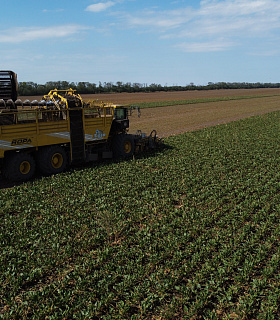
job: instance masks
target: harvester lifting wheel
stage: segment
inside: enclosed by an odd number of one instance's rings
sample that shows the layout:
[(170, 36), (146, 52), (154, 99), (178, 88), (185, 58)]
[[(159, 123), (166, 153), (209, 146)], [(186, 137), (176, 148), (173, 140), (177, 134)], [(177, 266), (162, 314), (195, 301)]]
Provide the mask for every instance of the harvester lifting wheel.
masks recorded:
[(115, 157), (129, 157), (133, 155), (135, 148), (134, 136), (127, 134), (119, 134), (115, 136), (113, 140), (113, 153)]
[(66, 167), (67, 163), (67, 156), (65, 151), (63, 147), (59, 146), (49, 146), (43, 148), (39, 151), (38, 158), (38, 165), (39, 169), (42, 174), (47, 175), (55, 174), (63, 172)]
[(34, 175), (35, 171), (35, 161), (31, 155), (27, 153), (23, 152), (19, 152), (21, 153), (14, 153), (8, 156), (6, 159), (4, 166), (3, 174), (8, 180), (13, 181), (26, 181), (30, 179)]

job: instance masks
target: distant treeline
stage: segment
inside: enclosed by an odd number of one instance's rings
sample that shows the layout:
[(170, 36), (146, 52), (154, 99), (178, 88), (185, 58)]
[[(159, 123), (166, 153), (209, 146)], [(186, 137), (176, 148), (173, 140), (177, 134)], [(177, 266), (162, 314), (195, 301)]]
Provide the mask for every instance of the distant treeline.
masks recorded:
[(77, 83), (65, 81), (50, 81), (43, 85), (32, 82), (19, 82), (19, 95), (23, 96), (46, 95), (51, 89), (56, 89), (60, 90), (72, 88), (77, 90), (78, 93), (83, 94), (112, 93), (129, 92), (127, 93), (139, 92), (171, 91), (202, 90), (232, 89), (243, 89), (266, 88), (280, 88), (280, 83), (248, 83), (244, 82), (240, 83), (235, 82), (231, 83), (227, 82), (222, 82), (214, 83), (210, 82), (206, 85), (196, 85), (192, 83), (185, 86), (181, 86), (175, 85), (171, 86), (156, 84), (150, 84), (150, 85), (138, 83), (134, 83), (126, 82), (128, 83), (118, 82), (114, 83), (110, 82), (99, 83), (98, 85), (94, 83), (84, 82), (79, 82)]

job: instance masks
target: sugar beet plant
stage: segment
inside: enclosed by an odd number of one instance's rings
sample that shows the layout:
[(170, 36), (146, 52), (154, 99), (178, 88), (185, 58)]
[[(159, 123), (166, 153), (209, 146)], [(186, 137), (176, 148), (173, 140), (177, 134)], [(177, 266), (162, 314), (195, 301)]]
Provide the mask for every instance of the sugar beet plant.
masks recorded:
[(279, 223), (280, 213), (280, 113), (265, 115), (172, 137), (166, 139), (167, 148), (157, 153), (142, 155), (128, 161), (120, 161), (82, 168), (77, 168), (63, 174), (37, 180), (1, 191), (0, 199), (1, 203), (0, 318), (7, 319), (245, 319), (279, 319), (280, 313), (280, 227)]

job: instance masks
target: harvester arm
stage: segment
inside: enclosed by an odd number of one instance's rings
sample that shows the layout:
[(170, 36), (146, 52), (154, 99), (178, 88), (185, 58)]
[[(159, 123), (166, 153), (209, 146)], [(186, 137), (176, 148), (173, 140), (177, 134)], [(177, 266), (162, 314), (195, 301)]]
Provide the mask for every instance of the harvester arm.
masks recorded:
[(137, 115), (139, 119), (141, 115), (140, 107), (139, 106), (135, 106), (131, 105), (130, 108), (130, 117), (132, 114), (133, 110), (137, 110)]

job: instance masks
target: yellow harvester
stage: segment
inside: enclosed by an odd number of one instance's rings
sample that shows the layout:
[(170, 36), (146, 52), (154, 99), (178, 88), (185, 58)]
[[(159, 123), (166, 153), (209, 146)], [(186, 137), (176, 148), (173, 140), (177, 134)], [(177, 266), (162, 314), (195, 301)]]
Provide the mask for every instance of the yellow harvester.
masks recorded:
[(11, 71), (0, 71), (0, 169), (3, 176), (11, 181), (24, 181), (29, 179), (34, 175), (36, 167), (43, 175), (48, 175), (62, 172), (68, 165), (88, 162), (111, 157), (131, 157), (135, 151), (157, 147), (161, 142), (154, 129), (148, 137), (140, 132), (128, 135), (129, 121), (128, 117), (131, 107), (126, 105), (117, 105), (92, 102), (86, 103), (82, 100), (81, 96), (71, 89), (65, 90), (52, 90), (39, 101), (22, 101), (17, 98), (17, 85), (16, 74)]

